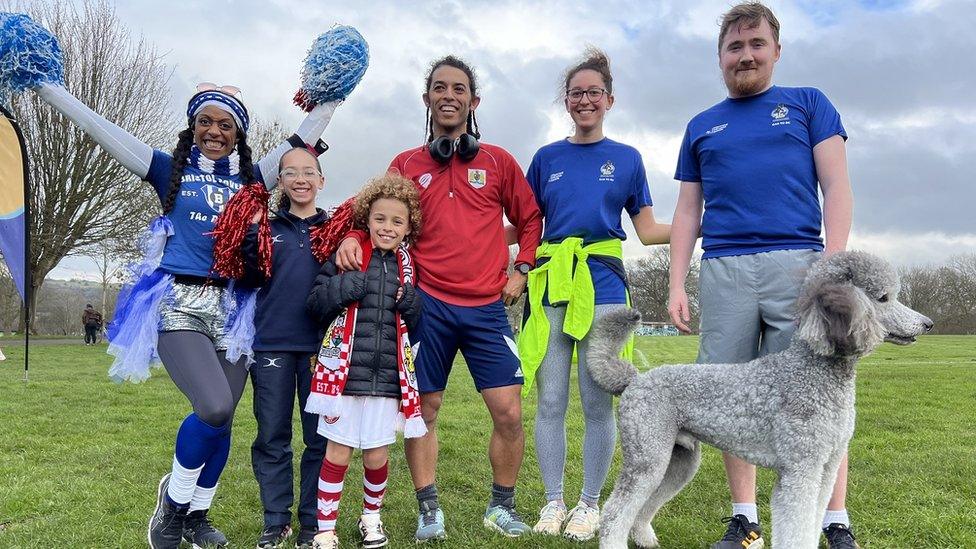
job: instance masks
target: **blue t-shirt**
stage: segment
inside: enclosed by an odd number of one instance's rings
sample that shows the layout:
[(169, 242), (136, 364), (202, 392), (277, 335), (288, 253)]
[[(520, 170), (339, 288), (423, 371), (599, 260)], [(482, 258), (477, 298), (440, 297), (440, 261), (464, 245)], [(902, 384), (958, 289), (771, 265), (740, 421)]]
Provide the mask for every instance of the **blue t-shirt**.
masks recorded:
[[(526, 176), (544, 217), (543, 242), (558, 242), (568, 237), (581, 237), (586, 244), (614, 238), (624, 240), (626, 236), (621, 223), (621, 213), (624, 209), (632, 218), (642, 207), (652, 205), (644, 166), (640, 153), (632, 147), (606, 138), (598, 142), (586, 144), (574, 144), (565, 139), (544, 146), (534, 155)], [(598, 260), (591, 258), (588, 262), (594, 284), (596, 304), (626, 303), (625, 284), (619, 275)]]
[[(168, 215), (174, 227), (174, 234), (168, 238), (160, 266), (167, 273), (208, 277), (213, 261), (213, 238), (208, 233), (212, 232), (218, 215), (233, 195), (242, 185), (240, 175), (221, 175), (205, 172), (193, 166), (188, 162), (184, 170), (180, 188), (172, 210)], [(153, 186), (162, 203), (168, 193), (173, 160), (171, 155), (155, 149), (146, 180)], [(255, 180), (263, 181), (258, 165), (253, 165)]]
[(727, 99), (694, 117), (688, 124), (677, 163), (675, 180), (701, 183), (704, 202), (702, 229), (704, 258), (751, 254), (784, 249), (805, 249), (822, 250), (821, 229), (822, 214), (818, 194), (818, 182), (813, 153), (814, 146), (835, 135), (847, 137), (838, 112), (822, 92), (814, 88), (794, 88), (774, 86), (765, 92), (745, 98)]

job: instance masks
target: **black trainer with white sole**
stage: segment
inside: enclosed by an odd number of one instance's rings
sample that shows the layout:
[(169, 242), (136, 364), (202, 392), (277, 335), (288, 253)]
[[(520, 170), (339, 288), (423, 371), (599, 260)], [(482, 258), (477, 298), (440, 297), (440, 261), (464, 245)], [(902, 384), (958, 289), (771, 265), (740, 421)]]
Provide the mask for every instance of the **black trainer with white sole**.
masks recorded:
[(155, 510), (149, 521), (147, 537), (150, 549), (178, 549), (182, 538), (187, 515), (187, 511), (178, 509), (169, 503), (166, 496), (170, 477), (168, 472), (160, 481), (157, 490), (157, 497)]
[(197, 510), (188, 513), (184, 524), (183, 539), (188, 543), (192, 545), (193, 549), (201, 549), (222, 548), (227, 546), (228, 542), (226, 536), (214, 527), (208, 516), (208, 510)]

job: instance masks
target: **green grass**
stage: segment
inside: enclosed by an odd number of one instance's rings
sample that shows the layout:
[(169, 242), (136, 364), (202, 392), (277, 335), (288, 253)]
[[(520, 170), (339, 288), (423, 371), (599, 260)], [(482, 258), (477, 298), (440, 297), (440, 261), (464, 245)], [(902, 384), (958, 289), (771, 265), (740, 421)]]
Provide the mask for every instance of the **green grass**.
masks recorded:
[[(102, 346), (56, 345), (33, 347), (30, 383), (23, 382), (22, 347), (4, 347), (8, 359), (0, 367), (0, 547), (145, 547), (145, 527), (159, 477), (171, 466), (173, 435), (189, 407), (162, 370), (144, 385), (113, 385), (106, 376), (109, 360)], [(976, 546), (976, 337), (928, 336), (912, 347), (884, 346), (860, 364), (858, 383), (858, 426), (852, 445), (849, 504), (859, 541), (864, 548), (959, 548)], [(457, 367), (441, 413), (439, 489), (448, 519), (449, 540), (437, 547), (597, 547), (595, 542), (584, 544), (532, 536), (517, 540), (506, 540), (485, 531), (480, 524), (491, 478), (486, 453), (490, 420), (465, 368)], [(700, 548), (715, 540), (723, 530), (718, 518), (728, 514), (728, 494), (718, 452), (707, 447), (698, 477), (664, 509), (654, 524), (665, 548)], [(236, 547), (251, 547), (260, 532), (262, 511), (250, 466), (249, 447), (255, 430), (249, 389), (239, 408), (231, 457), (211, 514)], [(411, 547), (416, 505), (399, 443), (391, 457), (391, 478), (383, 518), (395, 547)], [(531, 523), (545, 501), (531, 438), (536, 404), (525, 402), (526, 455), (519, 484), (518, 505)], [(698, 341), (691, 337), (640, 338), (638, 346), (648, 365), (692, 361)], [(582, 420), (577, 397), (570, 408), (568, 426), (570, 446), (566, 474), (566, 498), (572, 505), (580, 490)], [(354, 532), (361, 499), (361, 467), (354, 457), (338, 523), (344, 547), (355, 547)], [(761, 513), (768, 525), (768, 500), (773, 475), (760, 473)], [(617, 455), (604, 497), (608, 495), (620, 461)]]

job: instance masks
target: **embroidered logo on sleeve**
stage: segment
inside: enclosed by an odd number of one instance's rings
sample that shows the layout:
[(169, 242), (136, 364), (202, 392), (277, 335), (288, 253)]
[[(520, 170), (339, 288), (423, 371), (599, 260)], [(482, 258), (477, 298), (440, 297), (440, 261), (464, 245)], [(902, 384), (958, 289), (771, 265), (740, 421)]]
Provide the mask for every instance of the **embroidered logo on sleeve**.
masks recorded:
[(713, 127), (705, 132), (706, 135), (712, 135), (722, 131), (728, 126), (728, 122), (723, 124), (717, 125)]
[(548, 179), (549, 184), (559, 180), (563, 175), (564, 173), (563, 171), (559, 171), (551, 174)]

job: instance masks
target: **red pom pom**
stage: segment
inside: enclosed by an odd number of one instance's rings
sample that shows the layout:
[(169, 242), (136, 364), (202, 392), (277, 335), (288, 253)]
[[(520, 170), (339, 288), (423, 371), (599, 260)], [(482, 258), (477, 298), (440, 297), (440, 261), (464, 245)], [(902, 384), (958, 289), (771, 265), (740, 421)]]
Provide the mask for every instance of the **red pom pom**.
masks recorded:
[(310, 235), (312, 251), (317, 260), (321, 263), (326, 261), (353, 227), (354, 223), (354, 216), (353, 207), (356, 197), (352, 197), (341, 204), (333, 213), (327, 222), (315, 227)]
[(258, 237), (258, 264), (266, 279), (271, 277), (271, 234), (267, 211), (270, 194), (262, 183), (256, 182), (244, 186), (234, 195), (218, 218), (212, 233), (214, 240), (214, 261), (211, 271), (222, 277), (229, 278), (241, 278), (244, 274), (244, 260), (241, 247), (249, 227), (256, 213), (260, 213)]
[(307, 93), (303, 90), (299, 89), (294, 96), (293, 99), (294, 104), (301, 108), (304, 112), (310, 112), (317, 104), (309, 98)]

